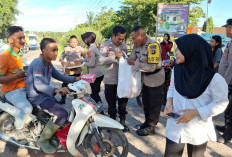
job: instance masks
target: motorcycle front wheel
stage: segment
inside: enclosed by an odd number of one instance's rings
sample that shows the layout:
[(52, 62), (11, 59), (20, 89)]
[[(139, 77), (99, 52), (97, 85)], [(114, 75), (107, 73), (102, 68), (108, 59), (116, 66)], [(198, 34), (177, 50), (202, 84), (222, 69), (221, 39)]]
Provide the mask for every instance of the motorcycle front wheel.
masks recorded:
[(103, 152), (100, 147), (98, 142), (97, 139), (94, 134), (88, 134), (86, 138), (85, 148), (89, 157), (107, 156), (118, 157), (126, 157), (128, 153), (128, 141), (122, 130), (117, 129), (113, 128), (99, 127), (98, 129), (100, 136), (101, 139), (103, 143), (106, 148), (106, 153), (103, 153)]

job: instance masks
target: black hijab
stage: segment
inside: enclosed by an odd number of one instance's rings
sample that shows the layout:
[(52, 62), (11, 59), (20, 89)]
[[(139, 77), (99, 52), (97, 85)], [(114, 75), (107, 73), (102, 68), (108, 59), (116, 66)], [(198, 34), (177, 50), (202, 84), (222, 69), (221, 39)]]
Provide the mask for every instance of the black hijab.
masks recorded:
[(205, 91), (212, 79), (215, 73), (214, 71), (213, 64), (212, 50), (210, 45), (201, 37), (195, 34), (188, 34), (190, 35), (185, 35), (181, 37), (176, 40), (175, 41), (180, 51), (184, 56), (185, 58), (185, 63), (181, 64), (177, 64), (174, 69), (174, 73), (175, 87), (179, 94), (186, 97), (190, 99), (193, 99), (198, 97)]

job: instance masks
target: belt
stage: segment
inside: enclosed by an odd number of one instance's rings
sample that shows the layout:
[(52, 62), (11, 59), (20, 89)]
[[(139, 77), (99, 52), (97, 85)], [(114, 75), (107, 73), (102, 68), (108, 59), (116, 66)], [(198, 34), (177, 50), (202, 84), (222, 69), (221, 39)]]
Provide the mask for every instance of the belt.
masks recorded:
[(150, 72), (142, 72), (146, 75), (149, 75), (157, 73), (163, 69), (161, 68), (159, 69), (154, 70), (156, 71)]

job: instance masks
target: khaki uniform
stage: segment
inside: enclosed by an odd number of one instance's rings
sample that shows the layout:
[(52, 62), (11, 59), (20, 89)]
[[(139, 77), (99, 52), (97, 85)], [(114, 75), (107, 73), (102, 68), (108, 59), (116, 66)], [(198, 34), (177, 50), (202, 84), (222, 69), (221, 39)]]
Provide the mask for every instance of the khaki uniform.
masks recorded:
[(127, 48), (125, 43), (124, 42), (119, 46), (115, 46), (112, 41), (112, 39), (109, 39), (103, 42), (102, 43), (100, 47), (100, 64), (105, 66), (105, 70), (104, 83), (107, 84), (117, 84), (118, 82), (118, 74), (119, 60), (115, 58), (116, 51), (117, 52), (123, 52), (127, 54)]
[[(134, 69), (136, 71), (141, 71), (142, 73), (142, 79), (143, 83), (142, 92), (142, 100), (144, 105), (145, 121), (146, 125), (148, 125), (150, 130), (154, 130), (154, 129), (157, 124), (159, 120), (160, 111), (162, 103), (162, 90), (163, 86), (162, 86), (165, 80), (165, 73), (163, 69), (161, 69), (162, 67), (161, 53), (160, 55), (160, 59), (158, 64), (147, 63), (148, 59), (148, 55), (147, 51), (148, 45), (154, 43), (154, 41), (147, 37), (146, 43), (144, 45), (140, 46), (134, 46), (132, 52), (129, 58), (135, 60)], [(138, 135), (144, 134), (143, 129), (141, 130), (137, 130)]]
[(224, 52), (219, 65), (219, 71), (218, 69), (219, 74), (221, 74), (224, 78), (229, 86), (229, 94), (228, 92), (229, 103), (224, 113), (225, 123), (225, 128), (226, 128), (225, 132), (232, 132), (232, 40), (227, 46), (227, 47)]
[(232, 85), (232, 41), (226, 46), (228, 47), (224, 50), (226, 51), (224, 52), (219, 65), (219, 72), (218, 70), (219, 74), (220, 74), (224, 77), (228, 85)]
[(142, 80), (145, 85), (149, 87), (157, 87), (163, 84), (165, 80), (165, 73), (163, 69), (156, 73), (147, 75), (147, 72), (153, 72), (156, 70), (161, 68), (162, 66), (162, 61), (160, 56), (160, 60), (159, 64), (153, 64), (147, 63), (148, 58), (147, 55), (147, 49), (148, 45), (154, 43), (154, 41), (147, 37), (147, 40), (145, 44), (141, 46), (134, 46), (132, 52), (130, 56), (130, 59), (136, 60), (135, 62), (134, 69), (137, 71), (141, 71), (142, 73)]
[(73, 48), (70, 46), (69, 46), (65, 48), (63, 53), (61, 55), (59, 59), (61, 61), (65, 59), (66, 57), (67, 63), (66, 61), (64, 66), (65, 68), (65, 74), (70, 75), (80, 74), (82, 70), (81, 68), (67, 69), (67, 67), (76, 66), (74, 65), (79, 65), (82, 63), (77, 60), (81, 59), (81, 55), (85, 56), (85, 53), (84, 48), (80, 47), (82, 46), (78, 46), (74, 48)]
[(96, 46), (96, 44), (91, 44), (88, 50), (86, 57), (86, 62), (84, 63), (84, 67), (85, 65), (88, 69), (89, 74), (95, 74), (97, 78), (98, 77), (103, 76), (102, 68), (99, 62), (100, 56), (100, 54)]
[[(117, 111), (118, 113), (120, 118), (121, 124), (126, 125), (122, 123), (126, 122), (125, 121), (127, 112), (126, 109), (128, 98), (118, 98), (117, 100), (117, 93), (118, 75), (119, 63), (119, 59), (115, 57), (116, 52), (122, 52), (127, 53), (126, 43), (123, 43), (119, 46), (114, 45), (112, 39), (109, 39), (101, 43), (100, 50), (100, 64), (105, 66), (105, 73), (104, 77), (105, 89), (105, 97), (107, 101), (109, 107), (108, 110), (108, 114), (109, 114), (111, 118), (116, 119), (117, 115)], [(116, 102), (118, 99), (118, 111), (116, 108)]]

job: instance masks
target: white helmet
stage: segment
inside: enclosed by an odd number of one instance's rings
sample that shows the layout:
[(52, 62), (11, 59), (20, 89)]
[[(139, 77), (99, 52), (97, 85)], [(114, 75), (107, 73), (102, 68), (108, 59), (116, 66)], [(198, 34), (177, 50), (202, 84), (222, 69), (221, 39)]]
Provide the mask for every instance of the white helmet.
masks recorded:
[(79, 97), (85, 96), (87, 94), (91, 94), (92, 92), (91, 88), (89, 83), (83, 80), (79, 80), (81, 81), (78, 81), (69, 86), (69, 90), (70, 89), (74, 91), (76, 91), (76, 93), (78, 96)]

